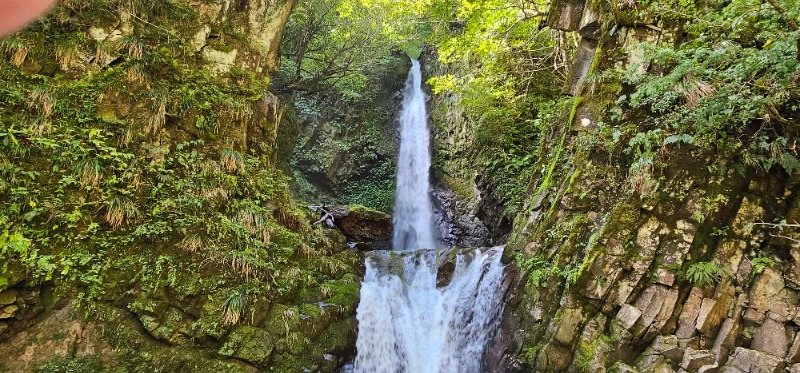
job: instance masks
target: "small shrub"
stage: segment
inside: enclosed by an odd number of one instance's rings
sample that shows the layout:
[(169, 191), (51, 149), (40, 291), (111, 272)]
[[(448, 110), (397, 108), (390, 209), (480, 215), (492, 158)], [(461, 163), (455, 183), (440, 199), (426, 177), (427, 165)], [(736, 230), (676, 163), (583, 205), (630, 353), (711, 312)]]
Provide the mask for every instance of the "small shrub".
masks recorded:
[(233, 290), (228, 294), (223, 313), (223, 322), (229, 325), (233, 325), (239, 322), (244, 311), (245, 306), (249, 297), (246, 292), (239, 290)]
[(244, 158), (241, 153), (229, 149), (225, 149), (227, 150), (223, 150), (221, 160), (222, 165), (226, 172), (235, 173), (243, 171), (245, 166), (244, 162)]
[(751, 276), (755, 276), (764, 272), (765, 269), (774, 265), (775, 263), (771, 258), (767, 257), (764, 252), (760, 252), (758, 256), (752, 260), (752, 269)]

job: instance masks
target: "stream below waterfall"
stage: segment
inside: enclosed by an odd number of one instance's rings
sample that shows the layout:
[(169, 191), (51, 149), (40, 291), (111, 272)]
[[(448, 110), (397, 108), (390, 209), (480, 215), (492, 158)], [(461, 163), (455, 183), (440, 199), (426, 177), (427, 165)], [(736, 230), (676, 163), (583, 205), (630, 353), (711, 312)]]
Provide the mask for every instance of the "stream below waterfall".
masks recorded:
[[(499, 325), (502, 306), (501, 286), (505, 269), (500, 260), (504, 248), (474, 249), (442, 249), (435, 234), (429, 175), (431, 161), (424, 93), (421, 86), (422, 75), (419, 61), (413, 60), (405, 88), (400, 116), (400, 137), (392, 251), (374, 251), (366, 255), (366, 274), (361, 286), (361, 299), (357, 311), (358, 324), (357, 355), (352, 370), (361, 373), (477, 373), (485, 370), (483, 357), (490, 339)], [(450, 270), (443, 271), (446, 263)]]

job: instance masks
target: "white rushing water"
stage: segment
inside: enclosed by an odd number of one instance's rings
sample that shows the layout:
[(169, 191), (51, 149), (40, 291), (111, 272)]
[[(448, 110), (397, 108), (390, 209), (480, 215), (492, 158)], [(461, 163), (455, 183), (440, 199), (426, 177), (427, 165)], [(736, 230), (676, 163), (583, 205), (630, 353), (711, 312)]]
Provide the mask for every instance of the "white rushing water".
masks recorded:
[[(421, 88), (421, 73), (419, 63), (415, 60), (406, 83), (400, 121), (401, 134), (395, 207), (393, 245), (394, 251), (375, 251), (367, 254), (366, 274), (361, 287), (361, 298), (357, 311), (359, 327), (356, 358), (352, 370), (359, 373), (478, 373), (482, 371), (483, 356), (489, 340), (498, 326), (502, 309), (502, 287), (504, 268), (501, 262), (502, 247), (487, 249), (430, 249), (438, 246), (433, 231), (433, 217), (429, 180), (430, 157), (425, 96)], [(449, 258), (452, 274), (438, 274), (440, 268)]]
[(427, 127), (427, 115), (425, 105), (425, 95), (421, 86), (421, 69), (418, 61), (413, 60), (405, 88), (400, 117), (400, 140), (396, 184), (396, 192), (393, 221), (393, 250), (412, 250), (422, 248), (432, 249), (438, 247), (433, 231), (433, 210), (430, 195), (429, 172), (431, 161), (429, 146), (429, 135)]
[(478, 249), (458, 254), (451, 280), (446, 286), (437, 288), (437, 267), (445, 259), (450, 250), (424, 250), (402, 253), (378, 251), (368, 254), (366, 275), (361, 287), (361, 300), (357, 310), (359, 328), (355, 373), (477, 373), (482, 371), (482, 358), (488, 342), (499, 322), (502, 305), (501, 287), (504, 267), (500, 261), (502, 246), (482, 251)]

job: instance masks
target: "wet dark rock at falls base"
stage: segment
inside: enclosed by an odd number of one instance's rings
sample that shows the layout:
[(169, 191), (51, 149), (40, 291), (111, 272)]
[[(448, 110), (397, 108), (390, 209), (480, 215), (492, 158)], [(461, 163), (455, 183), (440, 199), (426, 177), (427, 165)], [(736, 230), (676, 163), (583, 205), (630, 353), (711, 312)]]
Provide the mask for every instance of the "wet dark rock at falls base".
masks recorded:
[(439, 238), (444, 245), (448, 247), (458, 246), (465, 247), (480, 247), (500, 243), (499, 241), (491, 239), (490, 229), (474, 214), (466, 212), (467, 208), (455, 192), (442, 185), (432, 185), (431, 189), (434, 212), (435, 225), (438, 229)]

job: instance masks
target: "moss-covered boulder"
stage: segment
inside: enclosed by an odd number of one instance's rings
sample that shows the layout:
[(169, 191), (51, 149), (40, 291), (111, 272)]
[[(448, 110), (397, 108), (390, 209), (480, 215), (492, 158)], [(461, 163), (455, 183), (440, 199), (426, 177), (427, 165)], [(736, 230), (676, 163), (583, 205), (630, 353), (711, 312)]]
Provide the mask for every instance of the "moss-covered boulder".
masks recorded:
[(350, 241), (357, 242), (388, 241), (392, 236), (392, 218), (389, 214), (359, 205), (353, 206), (336, 206), (332, 207), (330, 212), (334, 219), (334, 224)]

